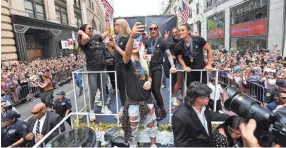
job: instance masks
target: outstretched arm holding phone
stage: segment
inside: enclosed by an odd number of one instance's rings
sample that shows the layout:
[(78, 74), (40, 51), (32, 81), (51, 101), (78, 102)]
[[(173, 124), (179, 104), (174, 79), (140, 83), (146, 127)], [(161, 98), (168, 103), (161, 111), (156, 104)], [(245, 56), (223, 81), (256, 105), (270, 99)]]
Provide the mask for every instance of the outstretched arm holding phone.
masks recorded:
[(123, 61), (125, 64), (129, 63), (129, 62), (131, 58), (133, 47), (134, 39), (138, 37), (139, 35), (143, 33), (145, 29), (144, 25), (140, 24), (142, 23), (136, 22), (133, 28), (132, 27), (132, 32), (126, 46), (125, 53), (123, 55)]

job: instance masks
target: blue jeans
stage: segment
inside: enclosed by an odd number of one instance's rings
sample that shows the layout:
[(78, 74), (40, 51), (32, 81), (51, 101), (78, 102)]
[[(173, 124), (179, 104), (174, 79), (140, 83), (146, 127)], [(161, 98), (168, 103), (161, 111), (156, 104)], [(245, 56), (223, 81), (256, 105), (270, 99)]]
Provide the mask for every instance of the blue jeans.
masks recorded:
[(76, 84), (78, 88), (82, 89), (83, 88), (82, 84), (82, 80), (80, 79), (76, 79)]
[[(143, 122), (144, 127), (146, 132), (147, 130), (149, 137), (155, 138), (157, 134), (157, 125), (156, 116), (154, 108), (154, 104), (147, 104), (150, 110), (154, 110), (150, 116), (150, 113), (147, 114), (145, 120)], [(131, 123), (135, 123), (134, 122), (138, 123), (136, 127), (131, 126), (132, 130), (132, 142), (136, 142), (138, 140), (136, 140), (138, 135), (138, 131), (140, 120), (140, 116), (139, 105), (129, 105), (128, 112), (129, 117), (136, 117), (136, 119), (129, 119)], [(154, 122), (153, 127), (149, 127), (148, 124)]]

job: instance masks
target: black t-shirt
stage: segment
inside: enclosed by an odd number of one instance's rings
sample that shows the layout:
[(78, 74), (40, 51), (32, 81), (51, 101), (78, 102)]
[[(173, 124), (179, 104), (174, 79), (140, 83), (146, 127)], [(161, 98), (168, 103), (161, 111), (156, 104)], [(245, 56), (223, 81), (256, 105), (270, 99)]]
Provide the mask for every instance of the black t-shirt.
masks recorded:
[(188, 55), (188, 54), (190, 51), (190, 47), (186, 47), (185, 49), (185, 44), (184, 40), (180, 40), (178, 44), (177, 44), (175, 48), (177, 49), (177, 55), (182, 55), (182, 57), (186, 65), (187, 66), (193, 69), (204, 69), (206, 65), (205, 61), (204, 60), (204, 53), (203, 48), (206, 43), (206, 40), (203, 38), (199, 36), (192, 36), (193, 44), (193, 61), (192, 63)]
[(82, 49), (86, 56), (86, 60), (87, 68), (88, 71), (96, 71), (103, 70), (105, 67), (105, 46), (102, 41), (103, 41), (101, 35), (96, 35), (96, 36), (90, 39), (87, 44), (83, 45), (80, 45)]
[[(129, 36), (125, 37), (120, 37), (119, 40), (116, 40), (116, 44), (124, 51), (125, 51), (126, 45), (129, 39)], [(115, 50), (114, 56), (115, 58), (115, 62), (119, 64), (123, 64), (123, 58), (121, 54)]]
[[(169, 49), (169, 45), (167, 41), (163, 38), (161, 37), (157, 39), (159, 40), (158, 41), (156, 45), (155, 45), (156, 41), (152, 41), (152, 39), (147, 40), (145, 43), (145, 47), (147, 47), (147, 54), (152, 54), (152, 56), (150, 64), (152, 70), (155, 66), (156, 67), (161, 64), (163, 64), (164, 60), (167, 60), (163, 58), (165, 57), (164, 56), (165, 50)], [(152, 53), (151, 42), (153, 42), (152, 45), (156, 46), (155, 47), (155, 51)]]
[(136, 64), (137, 61), (133, 61), (132, 63), (131, 59), (128, 64), (124, 64), (124, 74), (126, 86), (126, 93), (129, 98), (135, 101), (141, 101), (149, 99), (151, 96), (151, 89), (149, 90), (145, 90), (143, 87), (144, 83), (149, 80), (148, 79), (149, 74), (145, 71), (144, 72), (140, 70), (140, 66), (138, 66), (138, 63)]

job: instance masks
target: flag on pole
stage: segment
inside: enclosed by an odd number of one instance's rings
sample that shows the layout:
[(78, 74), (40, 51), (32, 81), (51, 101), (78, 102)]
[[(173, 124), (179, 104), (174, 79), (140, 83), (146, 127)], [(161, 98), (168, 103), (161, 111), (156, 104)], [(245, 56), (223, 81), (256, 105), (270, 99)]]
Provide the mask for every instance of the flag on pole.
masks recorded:
[(189, 0), (180, 0), (180, 5), (181, 7), (179, 9), (181, 13), (181, 23), (187, 23), (189, 18), (190, 13)]
[(106, 9), (106, 15), (110, 17), (111, 19), (113, 16), (113, 8), (112, 7), (107, 0), (103, 0), (103, 4), (105, 9)]

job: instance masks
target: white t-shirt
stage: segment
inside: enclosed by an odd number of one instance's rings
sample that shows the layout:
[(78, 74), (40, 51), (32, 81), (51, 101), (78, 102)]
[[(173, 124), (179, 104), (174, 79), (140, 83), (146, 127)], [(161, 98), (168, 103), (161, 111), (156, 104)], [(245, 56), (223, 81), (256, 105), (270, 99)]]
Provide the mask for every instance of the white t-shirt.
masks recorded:
[[(208, 85), (212, 90), (213, 91), (210, 95), (210, 99), (215, 100), (213, 101), (217, 100), (216, 101), (220, 99), (220, 96), (222, 92), (223, 94), (223, 90), (221, 86), (221, 85), (218, 84), (216, 89), (216, 93), (215, 90), (215, 85), (214, 85), (211, 83), (208, 84)], [(216, 94), (214, 98), (214, 96), (215, 92)]]

